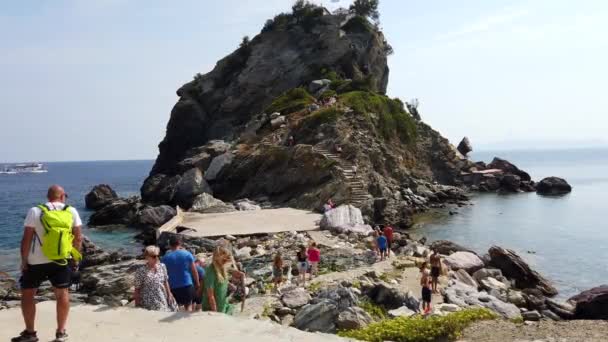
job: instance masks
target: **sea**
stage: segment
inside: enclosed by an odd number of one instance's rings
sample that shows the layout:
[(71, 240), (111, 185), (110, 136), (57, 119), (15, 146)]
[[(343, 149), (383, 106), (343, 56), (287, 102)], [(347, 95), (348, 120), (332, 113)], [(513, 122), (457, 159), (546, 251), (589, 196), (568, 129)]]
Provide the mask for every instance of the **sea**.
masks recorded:
[[(419, 217), (411, 232), (414, 236), (426, 236), (430, 241), (445, 239), (459, 243), (484, 254), (490, 246), (497, 245), (514, 250), (542, 274), (556, 285), (563, 299), (584, 290), (608, 282), (608, 226), (606, 222), (608, 207), (606, 199), (608, 192), (608, 149), (593, 149), (509, 151), (487, 151), (472, 153), (472, 159), (489, 162), (495, 156), (507, 159), (528, 172), (536, 181), (548, 176), (564, 177), (573, 187), (573, 193), (559, 197), (545, 197), (530, 193), (504, 195), (490, 194), (474, 194), (470, 205), (455, 209), (457, 215), (449, 215), (447, 211), (433, 211)], [(84, 207), (84, 196), (94, 185), (102, 183), (109, 184), (123, 197), (137, 194), (154, 161), (101, 161), (97, 162), (74, 162), (46, 163), (49, 172), (44, 174), (0, 175), (0, 270), (16, 276), (19, 262), (19, 245), (25, 216), (29, 208), (43, 202), (49, 185), (58, 184), (63, 185), (69, 196), (69, 203), (78, 209), (85, 225), (91, 213)], [(140, 253), (142, 247), (132, 239), (136, 232), (131, 229), (101, 231), (84, 226), (85, 234), (104, 249)]]

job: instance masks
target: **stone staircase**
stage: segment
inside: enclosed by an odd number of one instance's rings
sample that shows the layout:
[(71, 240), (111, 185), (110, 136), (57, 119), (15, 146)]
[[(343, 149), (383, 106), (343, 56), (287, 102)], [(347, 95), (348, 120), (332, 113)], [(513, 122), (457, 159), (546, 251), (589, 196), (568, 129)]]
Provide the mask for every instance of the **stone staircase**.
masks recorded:
[(363, 179), (355, 172), (353, 163), (344, 159), (339, 155), (321, 147), (316, 146), (312, 148), (316, 152), (321, 154), (327, 158), (336, 162), (337, 164), (337, 169), (341, 172), (344, 179), (350, 190), (350, 204), (357, 206), (369, 198)]

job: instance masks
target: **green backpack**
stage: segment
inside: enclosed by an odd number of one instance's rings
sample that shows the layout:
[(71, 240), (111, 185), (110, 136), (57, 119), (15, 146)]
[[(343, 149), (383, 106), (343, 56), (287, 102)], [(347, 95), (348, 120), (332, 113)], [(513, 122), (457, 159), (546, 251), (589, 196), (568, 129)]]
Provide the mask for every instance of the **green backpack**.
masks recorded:
[(73, 213), (69, 210), (70, 206), (66, 205), (62, 210), (52, 210), (42, 203), (38, 207), (42, 211), (40, 219), (45, 232), (40, 241), (43, 254), (52, 261), (62, 265), (67, 264), (67, 260), (73, 256), (76, 260), (80, 260), (82, 255), (72, 246), (74, 237), (72, 230), (73, 222)]

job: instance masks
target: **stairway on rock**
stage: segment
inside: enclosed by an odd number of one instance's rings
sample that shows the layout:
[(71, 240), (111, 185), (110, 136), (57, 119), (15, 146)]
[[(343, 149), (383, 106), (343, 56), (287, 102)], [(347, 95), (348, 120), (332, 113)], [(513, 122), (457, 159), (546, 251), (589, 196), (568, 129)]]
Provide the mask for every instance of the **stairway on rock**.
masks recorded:
[(327, 158), (334, 161), (338, 164), (337, 168), (341, 173), (350, 190), (350, 200), (351, 204), (357, 206), (369, 198), (364, 181), (357, 173), (355, 170), (356, 165), (349, 161), (345, 160), (339, 155), (328, 150), (327, 149), (316, 146), (312, 149), (316, 152), (321, 154)]

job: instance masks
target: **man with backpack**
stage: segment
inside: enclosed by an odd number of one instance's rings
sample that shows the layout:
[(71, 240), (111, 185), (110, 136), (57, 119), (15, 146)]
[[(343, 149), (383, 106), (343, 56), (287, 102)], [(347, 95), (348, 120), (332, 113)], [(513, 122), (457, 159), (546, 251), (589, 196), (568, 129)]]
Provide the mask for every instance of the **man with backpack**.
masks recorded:
[(47, 197), (49, 202), (30, 209), (25, 220), (23, 237), (21, 243), (21, 264), (22, 276), (20, 280), (21, 288), (21, 307), (26, 329), (18, 336), (10, 341), (15, 342), (35, 342), (39, 341), (35, 328), (35, 320), (36, 310), (34, 298), (38, 289), (42, 282), (49, 280), (52, 284), (57, 304), (57, 328), (54, 341), (61, 342), (68, 340), (65, 328), (70, 307), (69, 294), (71, 267), (72, 262), (81, 260), (80, 252), (82, 240), (81, 228), (82, 222), (76, 209), (66, 204), (67, 195), (62, 187), (58, 185), (52, 185), (48, 190)]

